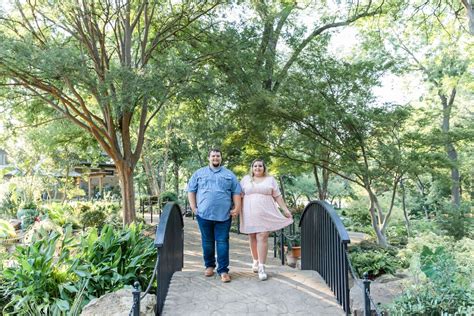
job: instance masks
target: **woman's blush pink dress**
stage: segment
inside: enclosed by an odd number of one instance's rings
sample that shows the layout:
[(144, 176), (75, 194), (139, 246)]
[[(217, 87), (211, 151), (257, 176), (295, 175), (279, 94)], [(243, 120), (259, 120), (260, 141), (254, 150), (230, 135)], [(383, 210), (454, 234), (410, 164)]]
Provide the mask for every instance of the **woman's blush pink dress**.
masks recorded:
[(293, 223), (293, 220), (284, 216), (278, 209), (275, 200), (275, 198), (281, 195), (276, 180), (270, 176), (265, 177), (261, 182), (250, 181), (253, 179), (249, 176), (245, 176), (241, 181), (241, 185), (243, 194), (243, 205), (240, 223), (240, 231), (247, 234), (252, 233), (277, 231)]

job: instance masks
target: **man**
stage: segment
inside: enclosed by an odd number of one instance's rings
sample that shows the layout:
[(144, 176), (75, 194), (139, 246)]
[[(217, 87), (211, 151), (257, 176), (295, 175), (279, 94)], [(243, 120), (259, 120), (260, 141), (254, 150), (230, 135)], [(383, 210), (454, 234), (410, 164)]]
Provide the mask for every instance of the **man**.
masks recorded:
[(201, 234), (204, 261), (205, 265), (205, 276), (213, 276), (216, 265), (215, 250), (217, 250), (217, 272), (220, 276), (223, 283), (232, 281), (229, 274), (229, 233), (232, 219), (230, 216), (237, 216), (240, 212), (241, 208), (240, 185), (235, 175), (229, 170), (221, 165), (222, 159), (221, 151), (218, 149), (211, 149), (208, 155), (209, 165), (198, 170), (193, 174), (188, 184), (188, 197), (191, 208), (197, 219)]

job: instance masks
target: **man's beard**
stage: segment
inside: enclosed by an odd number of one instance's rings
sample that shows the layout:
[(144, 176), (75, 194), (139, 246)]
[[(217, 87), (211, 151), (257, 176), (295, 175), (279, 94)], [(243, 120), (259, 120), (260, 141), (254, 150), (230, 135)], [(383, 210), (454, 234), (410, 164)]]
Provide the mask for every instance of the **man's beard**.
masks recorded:
[(212, 165), (215, 169), (216, 168), (220, 166), (220, 163), (217, 163), (217, 164), (213, 162)]

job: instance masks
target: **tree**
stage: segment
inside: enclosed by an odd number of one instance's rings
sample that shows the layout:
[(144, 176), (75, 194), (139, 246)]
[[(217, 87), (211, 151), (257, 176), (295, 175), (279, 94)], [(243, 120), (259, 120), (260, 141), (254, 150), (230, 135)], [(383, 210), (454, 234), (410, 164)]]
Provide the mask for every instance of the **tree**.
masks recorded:
[[(370, 202), (369, 209), (372, 220), (372, 226), (381, 245), (388, 246), (385, 233), (390, 221), (400, 180), (416, 163), (414, 157), (418, 146), (415, 137), (404, 132), (410, 113), (410, 108), (393, 104), (377, 104), (372, 94), (372, 87), (377, 86), (380, 75), (390, 64), (385, 64), (375, 60), (354, 60), (350, 63), (336, 60), (319, 51), (317, 45), (310, 47), (303, 58), (288, 77), (286, 87), (282, 89), (282, 96), (278, 103), (268, 109), (275, 125), (279, 126), (280, 136), (271, 135), (273, 140), (270, 146), (276, 155), (306, 164), (318, 166), (364, 189)], [(388, 206), (380, 203), (380, 196), (386, 193), (390, 194)]]
[[(396, 71), (403, 73), (416, 71), (420, 72), (430, 91), (424, 97), (426, 102), (433, 102), (438, 104), (438, 111), (441, 115), (439, 124), (440, 128), (435, 130), (440, 141), (432, 142), (438, 147), (443, 145), (446, 156), (446, 165), (450, 169), (452, 206), (459, 207), (461, 200), (461, 176), (459, 170), (460, 163), (456, 147), (456, 143), (469, 135), (463, 132), (456, 126), (452, 127), (455, 119), (456, 103), (459, 89), (469, 81), (469, 74), (468, 70), (473, 61), (470, 52), (469, 46), (470, 38), (465, 38), (462, 26), (456, 18), (456, 13), (446, 9), (446, 4), (428, 1), (420, 7), (408, 5), (407, 12), (414, 10), (414, 14), (402, 14), (396, 21), (388, 17), (379, 24), (380, 29), (374, 30), (375, 38), (384, 46), (378, 46), (381, 52), (398, 65)], [(426, 12), (436, 13), (427, 16)]]
[(463, 5), (466, 10), (467, 16), (468, 17), (469, 31), (471, 35), (474, 35), (474, 2), (471, 0), (461, 0), (462, 5)]
[(1, 15), (0, 34), (0, 75), (9, 78), (8, 84), (19, 93), (26, 95), (32, 99), (39, 99), (66, 117), (95, 138), (101, 147), (115, 163), (120, 181), (123, 203), (123, 223), (131, 223), (135, 218), (135, 197), (133, 179), (135, 167), (141, 155), (146, 130), (155, 116), (176, 91), (189, 73), (188, 64), (180, 60), (176, 44), (182, 31), (195, 21), (213, 9), (218, 2), (183, 2), (174, 4), (156, 1), (78, 1), (58, 1), (14, 2), (9, 14)]

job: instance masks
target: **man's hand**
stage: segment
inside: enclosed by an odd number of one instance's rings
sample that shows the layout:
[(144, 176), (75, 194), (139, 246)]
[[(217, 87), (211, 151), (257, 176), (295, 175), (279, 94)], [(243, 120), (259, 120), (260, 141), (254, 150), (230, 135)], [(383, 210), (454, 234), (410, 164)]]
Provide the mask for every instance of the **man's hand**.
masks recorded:
[(240, 214), (240, 210), (238, 210), (235, 208), (234, 208), (230, 211), (230, 215), (233, 217), (234, 217), (238, 216)]

